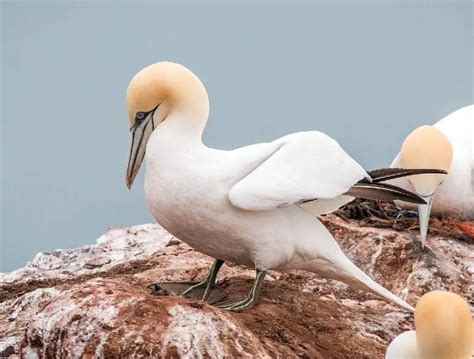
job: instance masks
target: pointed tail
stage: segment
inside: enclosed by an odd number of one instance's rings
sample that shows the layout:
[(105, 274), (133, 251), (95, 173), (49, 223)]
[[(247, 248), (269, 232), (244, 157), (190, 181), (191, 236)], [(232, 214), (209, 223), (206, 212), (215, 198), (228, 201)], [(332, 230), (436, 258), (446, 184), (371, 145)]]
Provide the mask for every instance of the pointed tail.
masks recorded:
[(342, 251), (337, 257), (337, 263), (332, 262), (327, 262), (321, 259), (306, 263), (303, 269), (310, 271), (328, 278), (339, 280), (353, 287), (370, 292), (409, 311), (414, 312), (414, 308), (404, 301), (377, 283), (367, 275), (347, 258)]
[(406, 302), (389, 291), (380, 285), (372, 279), (354, 264), (346, 257), (344, 263), (340, 263), (340, 265), (345, 271), (349, 277), (355, 279), (355, 284), (353, 280), (347, 284), (354, 285), (359, 288), (361, 287), (379, 296), (412, 312), (414, 312), (414, 308)]
[(339, 246), (333, 236), (323, 224), (319, 220), (315, 219), (308, 215), (309, 222), (307, 222), (305, 235), (318, 237), (317, 241), (303, 241), (299, 250), (304, 254), (305, 259), (301, 261), (292, 263), (287, 267), (283, 267), (280, 269), (300, 269), (312, 272), (327, 278), (338, 280), (357, 288), (371, 292), (409, 311), (413, 312), (414, 308), (404, 301), (377, 283), (356, 266), (345, 254)]

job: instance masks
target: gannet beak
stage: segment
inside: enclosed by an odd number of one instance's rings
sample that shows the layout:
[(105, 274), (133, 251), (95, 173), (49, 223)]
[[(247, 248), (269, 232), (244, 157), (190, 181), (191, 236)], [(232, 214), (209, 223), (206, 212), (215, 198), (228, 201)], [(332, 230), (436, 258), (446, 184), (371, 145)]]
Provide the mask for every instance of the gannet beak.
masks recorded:
[(430, 216), (433, 200), (434, 194), (432, 194), (428, 196), (421, 196), (425, 199), (426, 203), (427, 204), (419, 204), (418, 206), (419, 218), (421, 243), (422, 247), (424, 249), (427, 236), (427, 232)]
[(137, 121), (130, 130), (131, 134), (131, 138), (129, 155), (128, 164), (126, 172), (126, 186), (130, 189), (144, 159), (146, 147), (149, 138), (155, 127), (153, 119), (154, 110), (147, 113), (146, 117), (140, 122)]

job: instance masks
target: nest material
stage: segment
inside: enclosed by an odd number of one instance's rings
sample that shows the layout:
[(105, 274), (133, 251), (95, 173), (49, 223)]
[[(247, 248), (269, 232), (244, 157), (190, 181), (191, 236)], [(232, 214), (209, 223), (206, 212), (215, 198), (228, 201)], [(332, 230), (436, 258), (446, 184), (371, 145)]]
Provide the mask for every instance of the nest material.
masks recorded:
[[(419, 231), (419, 222), (417, 212), (402, 210), (398, 209), (392, 202), (357, 199), (342, 207), (334, 213), (338, 216), (346, 220), (356, 220), (360, 226), (368, 226), (380, 228), (390, 228), (399, 231)], [(431, 215), (428, 231), (431, 235), (454, 238), (465, 241), (469, 243), (474, 243), (474, 222), (463, 219), (452, 215), (448, 216), (443, 215), (438, 217)]]

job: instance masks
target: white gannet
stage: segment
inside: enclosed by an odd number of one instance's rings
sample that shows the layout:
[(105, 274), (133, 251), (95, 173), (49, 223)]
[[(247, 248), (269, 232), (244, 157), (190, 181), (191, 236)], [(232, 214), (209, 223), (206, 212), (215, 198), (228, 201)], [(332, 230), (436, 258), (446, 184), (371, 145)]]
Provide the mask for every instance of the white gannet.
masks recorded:
[[(399, 178), (390, 182), (398, 186), (417, 193), (425, 199), (428, 204), (419, 204), (418, 208), (420, 223), (420, 235), (423, 248), (426, 240), (429, 219), (431, 211), (435, 213), (455, 213), (468, 218), (474, 218), (474, 104), (460, 109), (450, 114), (432, 126), (423, 126), (416, 129), (408, 135), (402, 145), (401, 150), (392, 163), (390, 167), (419, 168), (427, 167), (448, 170), (448, 175), (436, 174), (427, 174), (411, 177)], [(413, 204), (402, 202), (396, 202), (401, 206), (407, 208), (413, 208)]]
[(432, 291), (422, 296), (415, 308), (415, 325), (416, 331), (407, 331), (396, 337), (388, 347), (386, 353), (386, 359), (399, 359), (403, 358), (418, 359), (470, 359), (474, 349), (474, 339), (473, 323), (469, 305), (463, 298), (454, 293), (442, 291)]
[[(280, 270), (299, 269), (311, 271), (375, 293), (409, 310), (414, 310), (411, 306), (376, 283), (347, 258), (326, 228), (315, 216), (335, 209), (357, 196), (410, 200), (416, 203), (425, 203), (419, 196), (390, 185), (371, 183), (368, 173), (344, 151), (335, 140), (318, 131), (294, 133), (271, 142), (253, 145), (230, 151), (217, 150), (204, 146), (201, 138), (209, 113), (208, 95), (203, 84), (190, 70), (179, 64), (161, 62), (142, 69), (131, 81), (127, 91), (127, 104), (132, 137), (126, 178), (127, 186), (130, 188), (144, 158), (146, 158), (145, 192), (148, 205), (156, 221), (172, 234), (200, 252), (216, 259), (206, 279), (200, 282), (183, 282), (181, 294), (188, 294), (201, 289), (202, 299), (209, 299), (210, 292), (216, 288), (215, 281), (218, 270), (226, 260), (256, 268), (257, 277), (247, 298), (222, 306), (231, 310), (240, 310), (252, 306), (257, 298), (267, 270), (274, 269)], [(388, 172), (376, 171), (374, 177), (384, 179), (416, 172), (388, 169)]]

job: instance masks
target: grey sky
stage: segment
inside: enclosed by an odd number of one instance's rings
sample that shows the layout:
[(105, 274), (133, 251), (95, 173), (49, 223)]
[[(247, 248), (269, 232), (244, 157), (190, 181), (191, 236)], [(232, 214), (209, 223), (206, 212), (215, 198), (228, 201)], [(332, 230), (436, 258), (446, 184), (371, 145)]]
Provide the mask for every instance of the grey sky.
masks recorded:
[(37, 252), (91, 243), (110, 226), (132, 225), (151, 221), (144, 199), (142, 172), (131, 193), (125, 188), (124, 179), (128, 140), (124, 95), (129, 79), (142, 67), (160, 60), (171, 60), (188, 66), (204, 81), (211, 99), (211, 114), (204, 138), (208, 145), (227, 149), (275, 138), (291, 132), (314, 129), (323, 131), (337, 139), (346, 151), (368, 168), (389, 165), (405, 135), (418, 125), (434, 122), (457, 108), (473, 103), (472, 56), (472, 2), (374, 2), (237, 2), (222, 4), (215, 2), (182, 2), (178, 4), (159, 2), (24, 2), (2, 1), (1, 113), (2, 195), (0, 272), (20, 267)]

